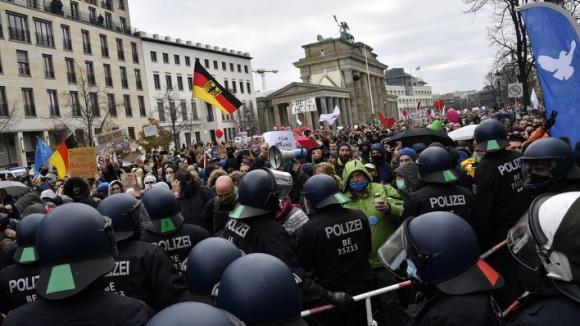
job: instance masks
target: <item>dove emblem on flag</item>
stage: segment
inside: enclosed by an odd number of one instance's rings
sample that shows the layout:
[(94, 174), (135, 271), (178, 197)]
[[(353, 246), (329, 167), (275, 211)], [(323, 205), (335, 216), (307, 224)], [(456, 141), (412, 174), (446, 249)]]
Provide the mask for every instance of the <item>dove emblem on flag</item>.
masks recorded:
[(574, 68), (571, 64), (573, 59), (576, 46), (576, 42), (571, 40), (570, 46), (570, 50), (567, 54), (566, 51), (561, 51), (558, 58), (554, 58), (547, 56), (541, 54), (538, 58), (538, 62), (541, 68), (547, 71), (554, 73), (553, 77), (557, 79), (562, 81), (570, 79), (574, 73)]

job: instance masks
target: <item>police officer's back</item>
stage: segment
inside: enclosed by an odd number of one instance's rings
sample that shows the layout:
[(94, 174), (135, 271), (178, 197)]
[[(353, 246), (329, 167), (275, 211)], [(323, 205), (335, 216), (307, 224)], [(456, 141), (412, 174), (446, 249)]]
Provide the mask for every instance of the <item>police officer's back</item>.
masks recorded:
[(401, 218), (403, 220), (410, 217), (415, 217), (425, 213), (436, 211), (446, 211), (451, 212), (465, 219), (466, 221), (471, 222), (473, 197), (469, 190), (456, 184), (458, 177), (452, 166), (451, 158), (447, 152), (442, 148), (436, 147), (429, 147), (420, 154), (418, 161), (419, 173), (424, 186), (418, 190), (411, 193), (406, 198)]
[(539, 285), (526, 297), (518, 302), (517, 308), (507, 316), (506, 325), (577, 325), (580, 318), (580, 273), (578, 265), (574, 262), (580, 258), (580, 254), (577, 243), (580, 236), (580, 192), (569, 192), (556, 195), (542, 195), (534, 200), (529, 210), (510, 231), (507, 238), (508, 242), (508, 248), (520, 264), (540, 277)]
[(95, 286), (95, 281), (113, 269), (115, 265), (113, 257), (115, 250), (115, 241), (109, 218), (103, 217), (96, 209), (84, 204), (72, 203), (60, 206), (45, 216), (38, 228), (36, 242), (39, 259), (42, 269), (36, 288), (39, 297), (37, 301), (23, 306), (10, 312), (3, 325), (143, 325), (153, 314), (153, 310), (142, 301), (132, 298), (106, 292)]
[(125, 194), (115, 194), (106, 198), (99, 204), (98, 209), (102, 215), (111, 218), (117, 244), (118, 253), (115, 257), (115, 268), (105, 276), (106, 290), (142, 300), (157, 311), (175, 303), (188, 300), (189, 296), (185, 282), (165, 252), (156, 245), (139, 240), (142, 232), (142, 226), (151, 223), (149, 217), (141, 202), (132, 196)]
[[(303, 188), (305, 198), (308, 205), (315, 211), (311, 216), (311, 220), (304, 225), (297, 244), (296, 255), (299, 261), (306, 271), (312, 274), (322, 286), (332, 291), (343, 291), (351, 295), (355, 295), (369, 291), (373, 289), (373, 275), (369, 260), (369, 255), (372, 246), (370, 226), (366, 217), (361, 211), (344, 208), (340, 205), (348, 203), (348, 198), (339, 192), (337, 182), (331, 177), (323, 173), (309, 178)], [(361, 303), (356, 311), (342, 311), (342, 313), (331, 312), (320, 316), (324, 323), (330, 325), (366, 325), (366, 318), (364, 312), (364, 307)]]
[(11, 310), (28, 303), (35, 301), (37, 297), (35, 286), (40, 273), (40, 269), (36, 247), (36, 232), (44, 214), (35, 213), (24, 217), (16, 227), (16, 240), (18, 245), (13, 256), (13, 258), (16, 263), (9, 266), (0, 271), (0, 312), (6, 314)]
[(175, 195), (168, 189), (161, 187), (154, 187), (147, 191), (143, 196), (143, 204), (147, 211), (152, 222), (148, 227), (147, 225), (141, 239), (144, 241), (152, 243), (163, 249), (169, 256), (178, 270), (184, 273), (186, 265), (185, 265), (187, 256), (192, 247), (202, 240), (210, 236), (207, 230), (195, 225), (184, 224), (184, 219), (181, 213), (181, 209)]
[(501, 325), (489, 291), (497, 288), (503, 285), (503, 279), (495, 270), (479, 258), (479, 246), (475, 233), (466, 221), (454, 214), (446, 212), (430, 212), (417, 217), (405, 220), (399, 228), (379, 250), (379, 255), (386, 267), (404, 279), (412, 279), (414, 287), (423, 295), (417, 295), (417, 302), (409, 306), (407, 313), (416, 325)]

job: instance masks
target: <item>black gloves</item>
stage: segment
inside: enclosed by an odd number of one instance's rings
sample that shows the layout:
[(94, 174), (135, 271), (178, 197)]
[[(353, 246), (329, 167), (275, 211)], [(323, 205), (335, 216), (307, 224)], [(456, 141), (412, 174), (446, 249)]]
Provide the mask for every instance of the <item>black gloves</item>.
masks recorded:
[(551, 114), (549, 118), (545, 121), (543, 129), (547, 131), (556, 123), (556, 118), (558, 113), (555, 109)]
[(335, 306), (339, 309), (344, 308), (348, 309), (349, 306), (355, 302), (353, 298), (348, 294), (344, 292), (332, 292), (328, 291), (325, 296), (328, 302), (333, 305)]

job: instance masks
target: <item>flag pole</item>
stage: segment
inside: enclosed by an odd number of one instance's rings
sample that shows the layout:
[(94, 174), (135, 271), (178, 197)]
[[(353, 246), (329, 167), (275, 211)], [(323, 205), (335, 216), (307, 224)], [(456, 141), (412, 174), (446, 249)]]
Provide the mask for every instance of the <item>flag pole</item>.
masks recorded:
[(374, 117), (375, 113), (374, 106), (372, 91), (371, 85), (370, 82), (370, 73), (369, 68), (367, 55), (365, 46), (363, 44), (363, 53), (365, 58), (365, 62), (367, 75), (367, 80), (369, 88), (369, 92), (371, 108), (371, 122), (375, 125), (374, 121)]

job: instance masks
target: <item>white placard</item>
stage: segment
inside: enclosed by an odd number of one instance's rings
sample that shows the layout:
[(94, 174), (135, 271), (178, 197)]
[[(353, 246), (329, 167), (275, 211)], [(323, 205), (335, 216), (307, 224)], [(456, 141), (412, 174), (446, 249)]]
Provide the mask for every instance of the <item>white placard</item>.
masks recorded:
[(152, 126), (147, 126), (143, 127), (143, 132), (145, 137), (153, 137), (158, 136), (158, 131), (156, 126), (154, 125), (150, 125)]
[(271, 146), (275, 145), (281, 150), (292, 150), (296, 148), (296, 144), (294, 140), (294, 135), (292, 131), (270, 131), (272, 132), (267, 132), (263, 134), (264, 139), (266, 143), (267, 143)]
[(293, 100), (291, 103), (292, 114), (295, 114), (307, 112), (312, 112), (317, 111), (316, 102), (316, 101), (315, 97), (311, 97), (311, 98), (299, 100)]

